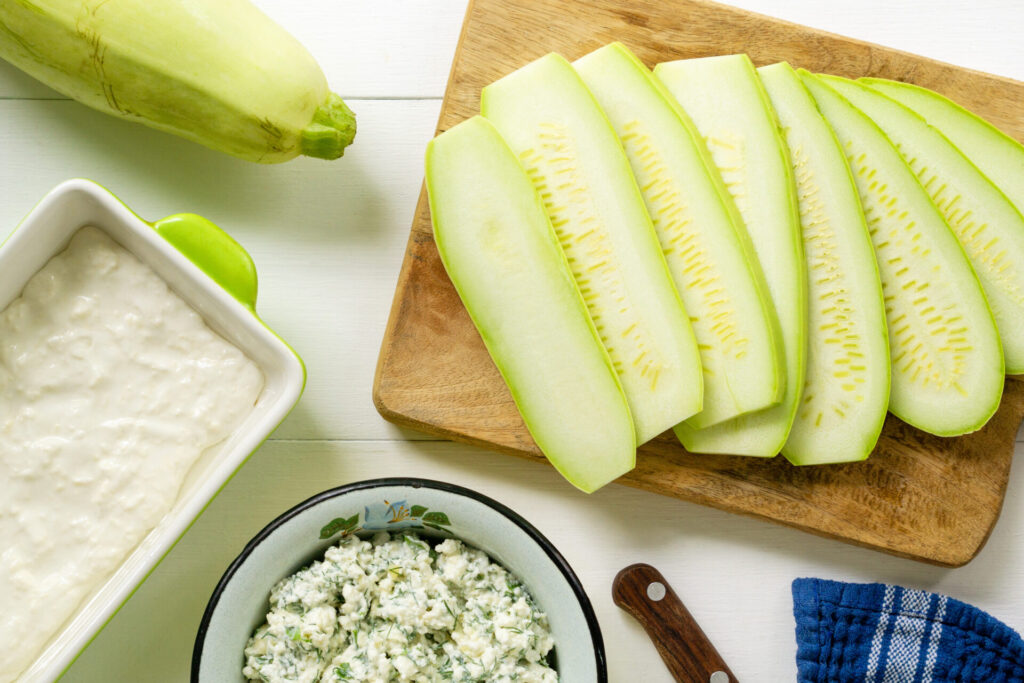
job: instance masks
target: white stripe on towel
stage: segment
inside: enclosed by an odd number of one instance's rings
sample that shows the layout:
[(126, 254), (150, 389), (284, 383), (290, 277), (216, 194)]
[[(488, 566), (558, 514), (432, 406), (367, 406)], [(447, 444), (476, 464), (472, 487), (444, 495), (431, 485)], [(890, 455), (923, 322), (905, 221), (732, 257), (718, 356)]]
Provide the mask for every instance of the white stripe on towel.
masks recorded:
[(947, 596), (941, 595), (938, 602), (936, 613), (931, 622), (931, 630), (925, 665), (921, 683), (931, 683), (932, 681), (938, 646), (941, 639), (943, 627), (943, 620), (947, 602)]
[(891, 585), (886, 585), (885, 590), (883, 604), (880, 612), (878, 624), (872, 642), (865, 679), (866, 683), (874, 683), (876, 673), (883, 641), (887, 628), (895, 590), (895, 587)]
[(931, 594), (918, 590), (903, 590), (897, 617), (894, 624), (887, 655), (883, 683), (913, 683), (921, 656), (921, 647), (927, 622), (925, 621), (931, 600)]

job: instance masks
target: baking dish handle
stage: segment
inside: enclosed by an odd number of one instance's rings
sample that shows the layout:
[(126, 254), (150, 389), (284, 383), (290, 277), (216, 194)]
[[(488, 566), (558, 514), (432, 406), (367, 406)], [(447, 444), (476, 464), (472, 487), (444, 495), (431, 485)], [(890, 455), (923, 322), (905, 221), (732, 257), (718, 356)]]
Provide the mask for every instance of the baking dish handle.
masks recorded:
[(196, 214), (185, 213), (169, 216), (154, 223), (153, 227), (160, 235), (249, 310), (255, 310), (258, 288), (257, 273), (250, 255), (229, 235), (210, 221)]

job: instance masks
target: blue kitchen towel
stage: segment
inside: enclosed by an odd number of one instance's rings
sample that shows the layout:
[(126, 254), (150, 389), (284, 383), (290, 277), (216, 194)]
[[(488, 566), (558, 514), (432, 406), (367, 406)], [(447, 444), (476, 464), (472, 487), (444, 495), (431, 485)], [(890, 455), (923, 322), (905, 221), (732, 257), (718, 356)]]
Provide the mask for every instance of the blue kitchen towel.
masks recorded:
[(981, 610), (943, 595), (882, 584), (853, 584), (807, 578), (794, 580), (792, 587), (796, 625), (798, 683), (1024, 683), (1024, 642), (1017, 632)]

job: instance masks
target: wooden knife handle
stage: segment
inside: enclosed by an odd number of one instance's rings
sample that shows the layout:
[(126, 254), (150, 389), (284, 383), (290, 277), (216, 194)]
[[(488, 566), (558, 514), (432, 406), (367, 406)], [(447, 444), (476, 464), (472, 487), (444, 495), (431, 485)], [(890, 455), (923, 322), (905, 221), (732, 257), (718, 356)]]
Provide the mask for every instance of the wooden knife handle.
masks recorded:
[(612, 592), (614, 603), (638, 620), (654, 643), (668, 668), (677, 681), (684, 683), (734, 683), (738, 681), (690, 613), (659, 571), (648, 564), (634, 564), (620, 571), (613, 581)]

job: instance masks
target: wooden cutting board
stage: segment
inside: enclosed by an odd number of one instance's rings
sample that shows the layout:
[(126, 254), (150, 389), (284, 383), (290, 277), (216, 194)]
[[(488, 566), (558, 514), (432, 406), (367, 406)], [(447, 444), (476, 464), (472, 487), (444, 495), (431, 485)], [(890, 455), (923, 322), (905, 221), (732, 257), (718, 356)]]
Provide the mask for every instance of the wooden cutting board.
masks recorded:
[[(1009, 379), (1000, 409), (984, 429), (969, 436), (947, 439), (929, 436), (890, 416), (871, 459), (851, 465), (796, 468), (784, 460), (688, 454), (669, 433), (640, 448), (636, 470), (619, 480), (625, 484), (742, 514), (756, 516), (824, 536), (939, 565), (960, 566), (971, 560), (985, 543), (1000, 513), (1019, 424), (1024, 416), (1024, 383)], [(626, 43), (649, 66), (672, 59), (745, 52), (759, 65), (785, 60), (795, 66), (851, 77), (870, 75), (912, 82), (947, 94), (1017, 138), (1024, 139), (1024, 84), (701, 0), (471, 0), (437, 127), (439, 133), (478, 112), (481, 87), (552, 50), (572, 60), (615, 39)], [(426, 195), (421, 194), (378, 364), (373, 397), (380, 414), (397, 424), (519, 456), (543, 460), (446, 274), (433, 241)]]

